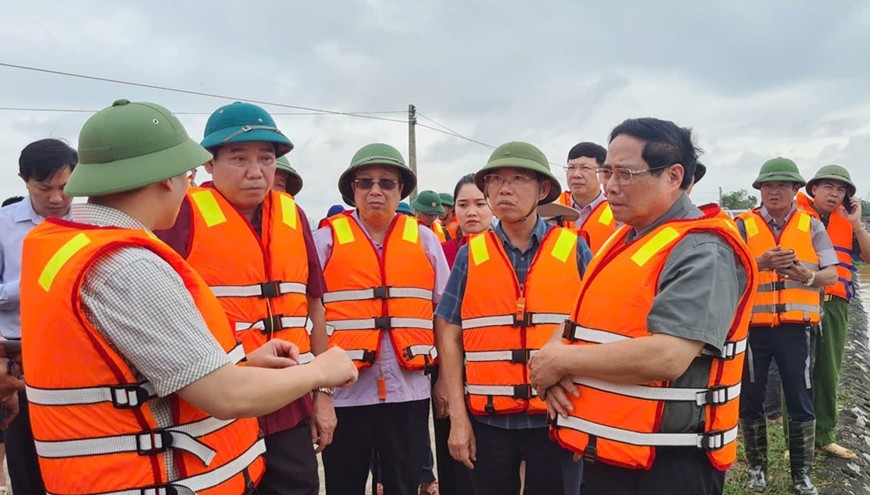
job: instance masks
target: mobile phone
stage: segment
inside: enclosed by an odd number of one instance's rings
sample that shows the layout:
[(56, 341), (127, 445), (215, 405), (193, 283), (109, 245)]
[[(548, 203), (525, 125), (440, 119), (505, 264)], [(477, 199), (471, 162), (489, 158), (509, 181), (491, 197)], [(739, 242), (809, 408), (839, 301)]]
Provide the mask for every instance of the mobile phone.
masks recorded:
[(854, 210), (854, 208), (851, 201), (852, 197), (847, 193), (846, 193), (843, 200), (843, 206), (846, 212), (851, 214)]

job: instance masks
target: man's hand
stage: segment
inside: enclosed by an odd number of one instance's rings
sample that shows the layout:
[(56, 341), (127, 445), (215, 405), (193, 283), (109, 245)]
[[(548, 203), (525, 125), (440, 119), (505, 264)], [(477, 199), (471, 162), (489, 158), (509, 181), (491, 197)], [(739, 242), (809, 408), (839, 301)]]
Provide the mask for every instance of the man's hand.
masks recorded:
[(271, 339), (262, 346), (246, 356), (248, 366), (267, 368), (275, 368), (279, 369), (297, 365), (299, 361), (299, 349), (295, 344), (279, 339)]
[(854, 230), (863, 230), (864, 228), (863, 222), (861, 221), (862, 215), (862, 209), (861, 200), (856, 197), (849, 198), (852, 208), (852, 212), (847, 212), (846, 216), (852, 226)]
[(315, 367), (322, 374), (322, 379), (317, 386), (330, 387), (338, 387), (353, 384), (358, 378), (358, 371), (352, 361), (344, 350), (339, 347), (333, 347), (315, 357), (313, 361), (306, 365)]
[(315, 453), (320, 453), (332, 442), (334, 433), (337, 423), (337, 419), (331, 396), (325, 393), (315, 392), (313, 402), (313, 415), (311, 419), (311, 433), (312, 443), (317, 445)]
[(566, 347), (561, 340), (564, 324), (562, 324), (554, 331), (549, 340), (529, 361), (530, 376), (530, 380), (532, 387), (539, 391), (539, 396), (543, 399), (546, 393), (546, 390), (561, 380), (566, 375), (562, 370), (563, 355)]
[(432, 398), (435, 418), (447, 418), (449, 413), (448, 405), (447, 384), (439, 378), (436, 382), (432, 390)]
[(460, 462), (470, 469), (474, 469), (474, 462), (476, 462), (476, 441), (470, 419), (467, 414), (463, 412), (460, 416), (451, 416), (451, 421), (448, 445), (450, 454), (456, 461)]
[(571, 398), (578, 398), (580, 395), (576, 385), (571, 381), (570, 377), (563, 377), (558, 383), (547, 389), (543, 395), (539, 392), (539, 397), (546, 399), (548, 413), (551, 419), (555, 419), (557, 414), (567, 419), (568, 413), (574, 409), (571, 403)]
[(0, 425), (0, 430), (6, 430), (19, 413), (19, 401), (17, 392), (15, 392), (0, 401), (0, 407), (6, 410), (6, 416), (4, 420)]
[(23, 391), (25, 388), (25, 383), (21, 376), (21, 370), (19, 365), (14, 361), (7, 358), (0, 358), (0, 397), (6, 398), (18, 391)]
[(798, 261), (795, 261), (793, 264), (786, 268), (777, 269), (776, 273), (784, 279), (793, 280), (800, 283), (805, 283), (812, 276), (812, 272)]
[(757, 263), (760, 270), (776, 270), (787, 269), (793, 266), (795, 261), (797, 260), (793, 249), (782, 249), (781, 246), (776, 246), (768, 250), (757, 258)]

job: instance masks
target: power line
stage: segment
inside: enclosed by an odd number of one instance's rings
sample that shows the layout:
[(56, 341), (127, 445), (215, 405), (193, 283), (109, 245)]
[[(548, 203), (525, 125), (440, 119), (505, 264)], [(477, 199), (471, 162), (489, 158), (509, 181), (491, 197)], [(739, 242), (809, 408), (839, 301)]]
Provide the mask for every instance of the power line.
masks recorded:
[(324, 114), (344, 115), (349, 116), (402, 123), (406, 123), (406, 121), (370, 115), (315, 108), (260, 100), (256, 100), (240, 97), (203, 92), (135, 82), (87, 75), (47, 69), (0, 62), (0, 67), (4, 67), (23, 70), (103, 82), (146, 88), (191, 95), (239, 101), (247, 101), (253, 103), (294, 109)]
[(449, 135), (474, 143), (478, 144), (491, 149), (495, 149), (496, 147), (480, 141), (469, 138), (429, 117), (417, 111), (417, 115), (418, 115), (447, 130), (438, 129), (418, 122), (417, 125), (422, 127)]
[[(96, 113), (100, 110), (86, 109), (54, 108), (9, 107), (0, 107), (0, 111), (42, 112), (65, 113)], [(294, 116), (329, 115), (322, 112), (270, 112), (270, 115)], [(214, 112), (176, 111), (171, 112), (176, 115), (209, 115)], [(398, 113), (393, 111), (386, 111), (382, 112), (348, 112), (349, 115), (355, 116), (371, 114), (383, 114)], [(403, 123), (405, 121), (398, 121)]]

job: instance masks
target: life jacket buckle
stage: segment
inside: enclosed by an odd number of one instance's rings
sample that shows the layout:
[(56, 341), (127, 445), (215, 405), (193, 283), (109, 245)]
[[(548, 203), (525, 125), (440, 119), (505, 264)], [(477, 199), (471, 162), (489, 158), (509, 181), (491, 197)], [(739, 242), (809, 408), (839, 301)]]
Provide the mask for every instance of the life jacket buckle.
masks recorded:
[(712, 430), (702, 435), (700, 442), (700, 448), (709, 451), (715, 451), (725, 447), (725, 430)]
[(284, 315), (274, 315), (262, 319), (263, 325), (262, 334), (270, 334), (277, 331), (281, 330), (283, 327), (281, 321)]
[(374, 363), (376, 356), (376, 351), (367, 350), (363, 351), (363, 355), (361, 359), (362, 362), (371, 364)]
[(112, 400), (113, 406), (117, 409), (131, 409), (138, 408), (150, 398), (149, 392), (139, 384), (133, 385), (112, 387)]
[(719, 358), (728, 361), (732, 360), (736, 357), (737, 353), (737, 342), (733, 341), (725, 341), (723, 348), (723, 352)]
[(785, 289), (785, 281), (776, 281), (772, 283), (774, 291), (780, 291)]
[(531, 385), (527, 384), (521, 384), (519, 385), (514, 385), (513, 399), (518, 399), (529, 400), (532, 396), (532, 392)]
[(381, 330), (389, 330), (392, 328), (391, 323), (391, 318), (387, 316), (382, 316), (374, 318), (374, 325), (376, 329)]
[(719, 386), (711, 387), (703, 393), (704, 404), (711, 405), (721, 405), (726, 403), (732, 399), (728, 394), (729, 387), (720, 384)]
[(513, 364), (524, 364), (528, 363), (530, 356), (530, 351), (527, 349), (512, 349), (511, 352), (511, 358), (510, 362)]
[(567, 340), (572, 343), (576, 341), (575, 335), (575, 331), (578, 325), (570, 319), (565, 319), (564, 326), (562, 336), (563, 339)]
[(261, 293), (259, 297), (260, 299), (277, 297), (282, 294), (280, 294), (280, 281), (270, 281), (259, 284), (261, 288)]
[(774, 309), (775, 313), (785, 313), (787, 310), (786, 304), (782, 303), (774, 305)]
[(386, 286), (373, 287), (373, 299), (387, 299), (389, 296), (389, 288), (390, 287)]
[(517, 327), (527, 327), (531, 325), (531, 313), (527, 312), (518, 310), (513, 316), (513, 321), (512, 326)]
[(154, 455), (164, 452), (172, 446), (172, 437), (170, 433), (162, 429), (158, 429), (144, 432), (136, 435), (137, 451), (138, 455)]

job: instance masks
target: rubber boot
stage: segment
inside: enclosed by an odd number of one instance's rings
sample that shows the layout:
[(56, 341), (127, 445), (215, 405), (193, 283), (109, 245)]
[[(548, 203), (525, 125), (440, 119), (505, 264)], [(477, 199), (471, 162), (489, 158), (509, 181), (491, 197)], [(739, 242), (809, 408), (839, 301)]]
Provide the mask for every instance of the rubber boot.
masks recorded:
[(765, 419), (758, 420), (740, 420), (740, 424), (743, 436), (744, 444), (744, 448), (749, 466), (748, 477), (746, 488), (756, 492), (764, 492), (766, 488), (767, 460), (768, 441), (767, 436), (767, 424)]
[(815, 421), (803, 422), (797, 422), (789, 421), (788, 444), (790, 455), (789, 459), (792, 478), (795, 492), (801, 495), (817, 495), (818, 491), (811, 481), (811, 475), (814, 458), (815, 430)]

